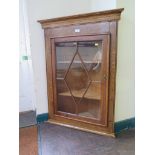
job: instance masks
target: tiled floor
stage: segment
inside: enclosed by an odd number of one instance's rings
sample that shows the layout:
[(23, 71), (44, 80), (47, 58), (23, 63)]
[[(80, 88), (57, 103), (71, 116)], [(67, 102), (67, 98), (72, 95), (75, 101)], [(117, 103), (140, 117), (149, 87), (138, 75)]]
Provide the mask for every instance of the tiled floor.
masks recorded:
[[(134, 153), (135, 145), (134, 130), (131, 130), (123, 132), (116, 138), (113, 138), (90, 133), (77, 130), (69, 128), (56, 125), (54, 125), (47, 123), (42, 123), (38, 125), (38, 141), (39, 155), (132, 155), (136, 154)], [(29, 155), (28, 153), (29, 149), (27, 148), (27, 155)], [(37, 155), (35, 154), (29, 154), (32, 155)], [(27, 147), (28, 146), (26, 144), (25, 147)], [(21, 154), (19, 155), (23, 155), (25, 154)]]
[(36, 112), (34, 111), (26, 111), (28, 112), (23, 112), (19, 114), (19, 127), (25, 127), (37, 124), (36, 119)]

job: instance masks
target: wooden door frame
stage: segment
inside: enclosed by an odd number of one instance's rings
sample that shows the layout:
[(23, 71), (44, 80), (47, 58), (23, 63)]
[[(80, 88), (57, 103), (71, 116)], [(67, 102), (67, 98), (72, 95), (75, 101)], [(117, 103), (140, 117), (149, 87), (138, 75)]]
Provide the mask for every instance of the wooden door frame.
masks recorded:
[[(51, 115), (59, 116), (63, 117), (67, 119), (72, 119), (80, 121), (86, 122), (86, 121), (90, 123), (99, 124), (102, 126), (107, 126), (108, 118), (108, 91), (109, 73), (109, 52), (110, 38), (110, 34), (105, 34), (103, 35), (85, 35), (70, 37), (64, 37), (54, 38), (50, 38), (51, 41), (52, 63), (53, 82), (53, 97), (54, 113)], [(57, 111), (57, 99), (56, 74), (56, 56), (55, 43), (63, 42), (78, 41), (92, 41), (95, 40), (102, 40), (102, 44), (103, 46), (102, 50), (107, 52), (103, 52), (102, 57), (102, 61), (103, 77), (104, 77), (101, 82), (101, 89), (102, 89), (104, 93), (102, 94), (101, 95), (101, 99), (100, 110), (101, 110), (100, 114), (101, 120), (99, 120), (91, 118), (82, 117), (75, 115), (63, 112)], [(104, 76), (106, 76), (106, 80), (105, 78)], [(67, 117), (69, 116), (70, 118)], [(103, 97), (103, 101), (102, 99)], [(106, 67), (103, 67), (104, 66)]]
[[(91, 129), (85, 129), (78, 127), (82, 130), (90, 130), (90, 132), (94, 132), (100, 134), (109, 133), (113, 135), (114, 135), (114, 118), (115, 100), (115, 93), (116, 75), (116, 70), (117, 52), (117, 21), (112, 21), (110, 22), (109, 23), (110, 44), (110, 49), (109, 60), (110, 58), (109, 65), (109, 86), (108, 109), (108, 118), (107, 127), (104, 127), (93, 130), (94, 126), (91, 126), (87, 127)], [(54, 90), (53, 83), (53, 79), (52, 74), (53, 76), (53, 71), (51, 70), (52, 66), (52, 62), (51, 43), (51, 34), (49, 34), (49, 30), (47, 29), (45, 29), (45, 45), (46, 53), (45, 51), (46, 59), (46, 64), (47, 80), (48, 98), (48, 103), (49, 119), (51, 123), (53, 120), (53, 123), (57, 124), (58, 120), (57, 115), (55, 118), (54, 113), (54, 106), (53, 108), (54, 102), (54, 93), (53, 95)], [(65, 125), (65, 123), (67, 124), (71, 124), (71, 128), (72, 127), (77, 125), (77, 123), (68, 121), (65, 122), (64, 118), (61, 118), (60, 122), (58, 124), (62, 125), (61, 124)], [(80, 125), (82, 126), (86, 125), (84, 124)], [(91, 127), (92, 127), (92, 131), (91, 128)]]

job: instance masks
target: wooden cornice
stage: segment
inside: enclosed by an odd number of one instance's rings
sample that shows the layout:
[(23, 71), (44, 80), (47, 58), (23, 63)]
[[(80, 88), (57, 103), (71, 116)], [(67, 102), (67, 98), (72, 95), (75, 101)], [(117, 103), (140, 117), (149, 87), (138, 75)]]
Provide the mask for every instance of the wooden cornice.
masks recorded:
[(120, 19), (121, 12), (125, 9), (123, 8), (119, 8), (121, 9), (116, 9), (103, 11), (88, 13), (75, 15), (69, 16), (61, 17), (50, 19), (42, 20), (38, 20), (39, 24), (40, 22), (42, 26), (42, 28), (50, 28), (62, 26), (73, 25), (80, 24), (91, 23), (105, 21), (111, 21), (115, 20), (115, 21)]

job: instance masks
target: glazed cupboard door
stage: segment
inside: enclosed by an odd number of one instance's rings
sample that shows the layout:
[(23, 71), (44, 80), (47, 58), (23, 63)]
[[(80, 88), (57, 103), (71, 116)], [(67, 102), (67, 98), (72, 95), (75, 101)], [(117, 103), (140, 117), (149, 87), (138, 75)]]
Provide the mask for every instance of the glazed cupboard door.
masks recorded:
[(81, 36), (75, 37), (57, 38), (51, 39), (52, 49), (52, 58), (53, 64), (54, 82), (53, 80), (54, 85), (54, 89), (55, 115), (63, 116), (63, 117), (71, 119), (104, 125), (107, 126), (108, 106), (108, 88), (109, 66), (109, 35), (99, 35), (95, 36)]

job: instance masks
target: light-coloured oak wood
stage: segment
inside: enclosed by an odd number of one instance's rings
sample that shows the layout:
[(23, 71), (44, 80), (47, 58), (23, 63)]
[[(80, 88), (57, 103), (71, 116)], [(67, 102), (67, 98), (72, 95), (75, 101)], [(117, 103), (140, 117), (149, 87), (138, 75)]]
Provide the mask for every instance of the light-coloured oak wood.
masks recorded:
[(81, 14), (70, 16), (56, 18), (43, 20), (38, 20), (38, 22), (40, 22), (43, 28), (48, 28), (59, 27), (63, 26), (72, 25), (88, 23), (98, 22), (105, 21), (114, 21), (114, 20), (116, 21), (120, 19), (120, 15), (121, 13), (124, 9), (122, 7), (121, 9), (117, 9), (104, 11), (89, 13)]
[[(99, 100), (101, 99), (101, 92), (99, 90), (101, 89), (95, 89), (99, 91), (90, 90), (88, 91), (86, 96), (85, 97), (86, 99), (90, 99)], [(72, 93), (75, 94), (74, 97), (78, 97), (81, 98), (81, 92), (82, 91), (82, 92), (86, 90), (84, 89), (82, 90), (73, 90), (72, 89)], [(71, 96), (70, 92), (68, 91), (66, 92), (60, 93), (57, 95), (67, 96)]]
[[(48, 102), (49, 122), (61, 125), (95, 133), (99, 134), (104, 135), (114, 136), (114, 123), (115, 93), (116, 85), (115, 87), (116, 79), (116, 74), (117, 52), (117, 29), (118, 21), (120, 18), (121, 12), (125, 9), (121, 8), (122, 9), (118, 9), (96, 12), (83, 14), (70, 16), (51, 19), (43, 20), (39, 20), (45, 32), (46, 63), (47, 75)], [(55, 44), (60, 42), (89, 41), (93, 40), (103, 40), (103, 51), (102, 62), (100, 62), (102, 65), (102, 69), (101, 71), (102, 75), (101, 81), (100, 90), (94, 87), (93, 91), (88, 91), (85, 97), (88, 100), (90, 100), (90, 106), (94, 106), (94, 100), (100, 100), (99, 104), (100, 108), (98, 115), (94, 115), (94, 118), (90, 116), (94, 113), (88, 113), (91, 111), (85, 111), (86, 105), (88, 104), (83, 104), (79, 110), (80, 115), (79, 116), (76, 109), (68, 112), (64, 111), (58, 110), (58, 96), (63, 96), (63, 102), (62, 107), (68, 107), (70, 111), (73, 105), (66, 104), (70, 95), (69, 89), (61, 92), (57, 94), (56, 64), (57, 66), (56, 53), (56, 49)], [(75, 98), (81, 98), (80, 90), (74, 90), (75, 84), (72, 88), (73, 93)], [(79, 82), (76, 84), (82, 85), (82, 80), (68, 79), (68, 80), (73, 83), (77, 80)], [(81, 29), (78, 33), (74, 29)], [(77, 103), (75, 108), (77, 109)], [(95, 111), (98, 107), (97, 105)], [(84, 115), (85, 117), (81, 116)]]
[(116, 133), (110, 133), (101, 131), (97, 131), (95, 128), (95, 130), (87, 128), (81, 126), (77, 126), (64, 123), (65, 122), (57, 121), (51, 119), (47, 121), (49, 122), (49, 123), (63, 126), (75, 129), (84, 131), (93, 133), (101, 135), (105, 135), (108, 136), (116, 138), (114, 137), (116, 137), (115, 134)]

